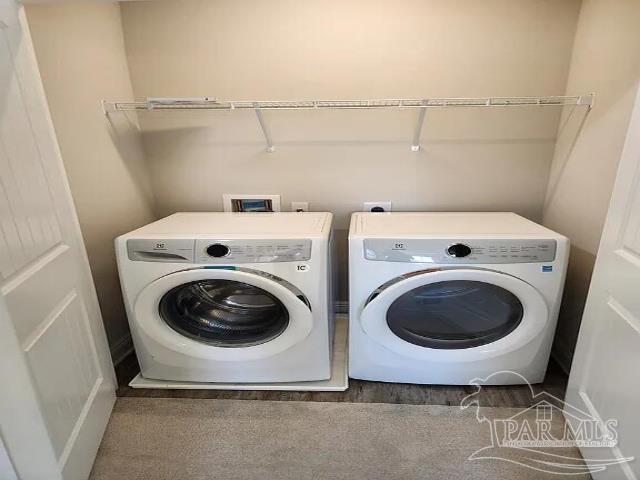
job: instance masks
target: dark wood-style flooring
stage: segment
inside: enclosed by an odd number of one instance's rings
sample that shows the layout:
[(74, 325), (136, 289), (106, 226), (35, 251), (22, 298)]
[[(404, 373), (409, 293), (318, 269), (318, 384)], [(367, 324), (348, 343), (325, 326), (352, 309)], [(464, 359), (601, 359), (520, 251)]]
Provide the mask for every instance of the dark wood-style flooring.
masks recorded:
[[(446, 405), (457, 406), (465, 396), (476, 391), (476, 387), (470, 386), (417, 385), (411, 384), (398, 384), (357, 380), (350, 379), (349, 390), (342, 392), (289, 392), (267, 391), (176, 390), (166, 389), (134, 389), (127, 385), (140, 371), (135, 354), (131, 354), (115, 368), (119, 385), (117, 395), (123, 397), (172, 398), (232, 399), (287, 401), (311, 401), (334, 402)], [(529, 386), (484, 386), (478, 399), (481, 406), (496, 407), (530, 407), (533, 402)], [(567, 381), (567, 377), (555, 361), (551, 360), (545, 380), (542, 384), (533, 386), (535, 393), (544, 391), (560, 399), (564, 398)]]

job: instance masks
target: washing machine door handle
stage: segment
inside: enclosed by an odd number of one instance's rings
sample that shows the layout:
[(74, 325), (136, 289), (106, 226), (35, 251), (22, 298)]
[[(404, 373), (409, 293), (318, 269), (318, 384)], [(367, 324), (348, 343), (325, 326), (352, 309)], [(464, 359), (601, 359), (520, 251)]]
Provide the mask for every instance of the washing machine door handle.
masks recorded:
[(500, 355), (519, 349), (525, 344), (541, 337), (550, 320), (547, 304), (540, 292), (524, 280), (505, 273), (484, 269), (455, 268), (424, 270), (397, 277), (375, 289), (365, 303), (360, 315), (360, 326), (370, 338), (396, 353), (422, 360), (469, 362)]
[(234, 267), (234, 270), (239, 271), (246, 272), (266, 279), (274, 282), (289, 290), (293, 295), (297, 298), (311, 311), (312, 309), (311, 304), (308, 299), (301, 290), (294, 285), (287, 281), (275, 275), (262, 271), (255, 270), (242, 267)]

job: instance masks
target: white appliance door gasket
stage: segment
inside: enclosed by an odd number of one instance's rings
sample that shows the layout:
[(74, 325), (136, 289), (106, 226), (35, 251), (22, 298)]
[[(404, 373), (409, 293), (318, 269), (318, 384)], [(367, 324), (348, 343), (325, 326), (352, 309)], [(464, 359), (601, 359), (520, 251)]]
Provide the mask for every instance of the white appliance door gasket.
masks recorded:
[[(312, 332), (313, 318), (308, 301), (301, 301), (294, 290), (288, 288), (286, 283), (279, 283), (273, 276), (259, 272), (252, 273), (250, 269), (212, 268), (197, 268), (171, 273), (152, 282), (140, 292), (134, 303), (134, 323), (140, 331), (139, 336), (143, 342), (151, 341), (178, 353), (192, 357), (207, 360), (243, 361), (267, 358), (282, 352), (304, 340)], [(289, 323), (285, 330), (277, 337), (264, 343), (243, 347), (223, 347), (202, 343), (182, 335), (167, 325), (160, 316), (159, 303), (165, 293), (178, 286), (195, 281), (216, 279), (242, 282), (263, 289), (280, 300), (289, 312)]]
[[(510, 275), (490, 270), (457, 268), (453, 269), (431, 270), (421, 273), (415, 272), (400, 280), (388, 282), (376, 291), (377, 295), (369, 300), (360, 314), (361, 327), (370, 338), (386, 348), (400, 355), (420, 360), (458, 362), (467, 362), (495, 357), (518, 349), (540, 335), (549, 322), (548, 308), (543, 297), (533, 286), (522, 280)], [(387, 323), (387, 311), (400, 296), (416, 288), (430, 284), (456, 280), (465, 280), (483, 282), (501, 287), (516, 296), (523, 306), (523, 316), (519, 324), (513, 331), (493, 342), (476, 347), (457, 349), (437, 349), (416, 345), (400, 338), (391, 330)]]

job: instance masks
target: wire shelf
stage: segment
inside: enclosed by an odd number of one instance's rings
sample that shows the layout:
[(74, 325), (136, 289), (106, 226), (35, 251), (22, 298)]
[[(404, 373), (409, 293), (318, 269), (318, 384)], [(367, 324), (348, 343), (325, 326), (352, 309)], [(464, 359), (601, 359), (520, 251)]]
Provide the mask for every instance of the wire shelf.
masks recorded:
[(466, 108), (572, 106), (584, 106), (590, 109), (593, 105), (595, 98), (594, 94), (574, 96), (503, 97), (449, 98), (396, 99), (330, 100), (276, 101), (223, 101), (210, 97), (150, 97), (141, 102), (102, 101), (104, 114), (125, 111), (184, 110), (254, 110), (265, 138), (268, 152), (273, 152), (275, 148), (262, 111), (276, 110), (351, 109), (419, 109), (413, 136), (412, 151), (420, 151), (420, 138), (426, 110), (430, 108), (446, 108), (451, 107)]
[(221, 101), (207, 97), (197, 98), (149, 98), (145, 101), (137, 102), (103, 101), (104, 112), (144, 110), (225, 110), (256, 109), (267, 110), (332, 109), (429, 108), (458, 107), (501, 107), (524, 106), (561, 106), (578, 105), (591, 106), (595, 95), (570, 96), (510, 97), (445, 98), (403, 99), (334, 100), (276, 101)]

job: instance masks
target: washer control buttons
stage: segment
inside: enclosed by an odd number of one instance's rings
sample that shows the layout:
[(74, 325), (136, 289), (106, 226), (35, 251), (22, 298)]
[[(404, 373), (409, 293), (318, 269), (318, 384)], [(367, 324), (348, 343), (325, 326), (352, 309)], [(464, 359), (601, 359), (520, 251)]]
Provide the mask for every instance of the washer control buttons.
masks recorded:
[(460, 258), (461, 257), (465, 257), (471, 254), (473, 250), (469, 246), (459, 243), (451, 245), (447, 249), (447, 254), (452, 257)]
[(230, 251), (228, 246), (221, 244), (217, 243), (211, 245), (207, 247), (206, 251), (209, 256), (217, 258), (224, 257), (228, 255)]

